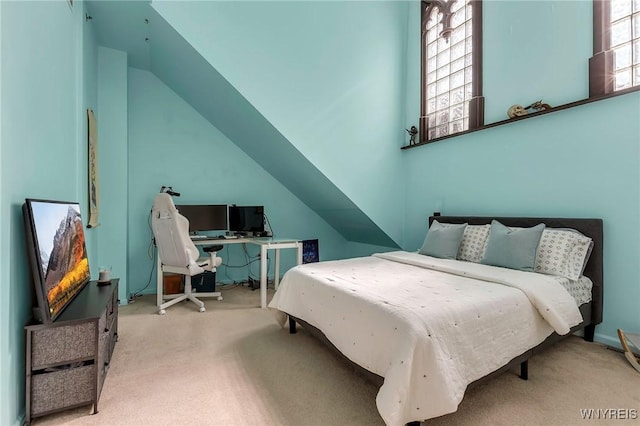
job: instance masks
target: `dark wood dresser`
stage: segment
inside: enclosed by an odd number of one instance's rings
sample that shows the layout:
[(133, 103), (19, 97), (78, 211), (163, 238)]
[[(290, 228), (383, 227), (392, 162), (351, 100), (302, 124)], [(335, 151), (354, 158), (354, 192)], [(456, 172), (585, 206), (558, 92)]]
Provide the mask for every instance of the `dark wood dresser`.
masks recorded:
[(117, 338), (118, 312), (118, 279), (112, 279), (111, 284), (98, 286), (96, 281), (91, 281), (70, 303), (55, 321), (49, 324), (33, 324), (25, 326), (26, 336), (26, 424), (30, 424), (33, 418), (84, 405), (93, 405), (93, 414), (98, 412), (98, 402)]

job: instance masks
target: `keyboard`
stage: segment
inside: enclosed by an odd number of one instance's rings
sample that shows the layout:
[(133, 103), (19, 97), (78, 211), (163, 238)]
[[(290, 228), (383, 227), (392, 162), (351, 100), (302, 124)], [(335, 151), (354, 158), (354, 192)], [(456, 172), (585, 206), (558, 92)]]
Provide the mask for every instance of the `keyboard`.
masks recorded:
[(240, 237), (236, 235), (222, 235), (218, 236), (198, 235), (192, 235), (190, 236), (191, 240), (208, 240), (229, 239), (236, 239)]
[(211, 239), (213, 238), (205, 235), (192, 235), (189, 237), (193, 240), (200, 240)]

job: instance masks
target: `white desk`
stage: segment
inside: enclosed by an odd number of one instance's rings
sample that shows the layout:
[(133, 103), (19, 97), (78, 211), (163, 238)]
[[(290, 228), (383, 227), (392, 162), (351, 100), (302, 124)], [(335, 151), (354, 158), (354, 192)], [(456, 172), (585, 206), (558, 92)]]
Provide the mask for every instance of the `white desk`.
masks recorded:
[[(192, 240), (196, 246), (209, 245), (248, 244), (252, 244), (260, 246), (260, 292), (261, 308), (267, 308), (267, 252), (270, 248), (275, 250), (275, 260), (274, 283), (276, 291), (279, 285), (280, 249), (297, 249), (297, 264), (302, 264), (302, 242), (296, 239), (266, 238), (226, 238), (196, 239)], [(163, 296), (163, 275), (159, 256), (157, 256), (157, 297), (158, 305), (162, 304)]]

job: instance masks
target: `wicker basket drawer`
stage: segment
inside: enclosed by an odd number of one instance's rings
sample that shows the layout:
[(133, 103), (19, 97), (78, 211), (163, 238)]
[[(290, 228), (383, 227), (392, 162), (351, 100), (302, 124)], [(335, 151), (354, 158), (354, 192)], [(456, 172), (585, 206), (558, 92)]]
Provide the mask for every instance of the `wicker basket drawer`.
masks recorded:
[(98, 326), (99, 334), (100, 334), (108, 330), (107, 323), (107, 313), (105, 310), (101, 315), (98, 321)]
[(36, 330), (32, 332), (32, 355), (31, 353), (32, 370), (37, 370), (55, 364), (61, 364), (67, 362), (89, 358), (95, 355), (96, 341), (96, 322), (86, 322), (77, 324)]
[(95, 390), (96, 382), (95, 364), (75, 368), (71, 368), (39, 374), (32, 376), (31, 397), (31, 414), (35, 416), (48, 412), (75, 405), (94, 403), (96, 394)]
[(118, 305), (117, 294), (114, 293), (114, 297), (109, 300), (106, 307), (101, 316), (99, 320), (99, 324), (98, 328), (100, 333), (107, 332), (113, 327), (114, 320), (117, 316), (118, 312)]
[(100, 342), (98, 360), (98, 395), (100, 395), (104, 381), (106, 375), (111, 361), (111, 357), (116, 342), (115, 329), (113, 328), (108, 332), (103, 333), (100, 337)]
[(119, 308), (117, 301), (118, 300), (114, 300), (108, 319), (108, 324), (109, 330), (113, 327), (114, 321), (117, 319)]

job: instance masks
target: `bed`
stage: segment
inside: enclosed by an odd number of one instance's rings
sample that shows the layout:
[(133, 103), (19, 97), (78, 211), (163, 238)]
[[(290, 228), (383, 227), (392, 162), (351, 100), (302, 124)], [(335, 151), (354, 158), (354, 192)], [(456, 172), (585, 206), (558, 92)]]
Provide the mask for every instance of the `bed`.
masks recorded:
[[(602, 267), (602, 221), (598, 219), (432, 216), (429, 220), (430, 230), (441, 224), (465, 226), (478, 232), (483, 228), (491, 229), (495, 219), (510, 229), (529, 229), (544, 222), (546, 231), (574, 229), (591, 242), (579, 275), (569, 280), (554, 274), (524, 271), (489, 265), (474, 261), (438, 258), (417, 253), (400, 251), (375, 254), (369, 257), (300, 265), (286, 272), (270, 305), (282, 327), (288, 319), (290, 332), (295, 334), (297, 322), (332, 347), (367, 376), (382, 385), (375, 400), (380, 414), (387, 425), (402, 425), (455, 412), (467, 388), (519, 365), (523, 380), (528, 376), (528, 359), (544, 348), (580, 330), (587, 341), (593, 341), (595, 326), (602, 321), (603, 272)], [(490, 255), (484, 242), (484, 256)]]

